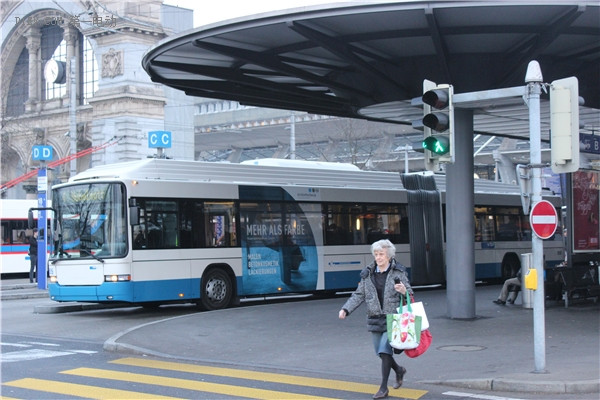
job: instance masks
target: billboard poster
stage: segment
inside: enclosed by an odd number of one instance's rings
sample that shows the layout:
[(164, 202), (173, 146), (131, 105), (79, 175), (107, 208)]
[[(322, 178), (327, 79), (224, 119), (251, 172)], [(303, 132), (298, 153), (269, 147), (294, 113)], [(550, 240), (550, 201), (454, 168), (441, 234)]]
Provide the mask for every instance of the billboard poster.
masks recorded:
[[(278, 201), (269, 196), (276, 189), (269, 188), (260, 202), (252, 201), (241, 191), (240, 214), (242, 257), (242, 284), (240, 289), (243, 294), (300, 292), (313, 291), (317, 289), (318, 265), (315, 238), (313, 227), (320, 223), (321, 211), (318, 204), (287, 202)], [(252, 197), (257, 200), (254, 192)]]
[(573, 252), (581, 252), (600, 251), (600, 227), (599, 223), (600, 203), (599, 197), (600, 191), (599, 173), (590, 171), (579, 171), (572, 174), (573, 224), (573, 230), (572, 234), (573, 240)]

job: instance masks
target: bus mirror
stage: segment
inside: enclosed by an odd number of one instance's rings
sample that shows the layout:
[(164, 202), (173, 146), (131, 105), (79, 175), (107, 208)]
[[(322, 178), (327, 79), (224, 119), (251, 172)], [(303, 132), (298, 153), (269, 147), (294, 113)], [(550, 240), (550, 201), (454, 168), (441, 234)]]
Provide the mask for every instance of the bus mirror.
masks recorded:
[(139, 225), (140, 215), (139, 207), (137, 206), (131, 206), (130, 209), (130, 215), (129, 217), (130, 221), (130, 225)]
[(33, 212), (30, 208), (30, 210), (28, 210), (28, 229), (33, 229), (34, 227), (34, 223)]

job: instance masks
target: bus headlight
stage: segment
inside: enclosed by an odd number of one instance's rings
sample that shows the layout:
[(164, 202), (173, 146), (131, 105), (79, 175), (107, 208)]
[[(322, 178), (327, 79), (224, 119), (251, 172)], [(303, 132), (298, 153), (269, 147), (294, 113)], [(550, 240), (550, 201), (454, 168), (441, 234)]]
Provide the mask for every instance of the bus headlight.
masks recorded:
[(131, 281), (131, 276), (129, 275), (105, 275), (104, 280), (106, 282), (120, 282)]

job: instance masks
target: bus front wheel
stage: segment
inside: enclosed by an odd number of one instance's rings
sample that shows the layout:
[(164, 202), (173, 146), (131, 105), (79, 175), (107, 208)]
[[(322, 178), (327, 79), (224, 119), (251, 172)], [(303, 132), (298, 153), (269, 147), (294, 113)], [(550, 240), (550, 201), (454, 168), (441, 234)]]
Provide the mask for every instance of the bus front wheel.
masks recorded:
[(230, 278), (226, 272), (217, 268), (208, 271), (202, 280), (201, 304), (207, 310), (213, 310), (225, 308), (228, 306), (231, 300), (233, 288)]

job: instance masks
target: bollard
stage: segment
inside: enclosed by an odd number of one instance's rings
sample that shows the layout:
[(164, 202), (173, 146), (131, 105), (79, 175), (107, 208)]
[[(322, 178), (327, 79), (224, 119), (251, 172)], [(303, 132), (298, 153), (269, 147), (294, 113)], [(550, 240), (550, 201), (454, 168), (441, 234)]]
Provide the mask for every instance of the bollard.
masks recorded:
[(532, 309), (533, 307), (533, 290), (526, 288), (525, 281), (525, 276), (528, 272), (531, 267), (532, 263), (532, 253), (522, 253), (521, 256), (521, 284), (522, 302), (523, 308)]

